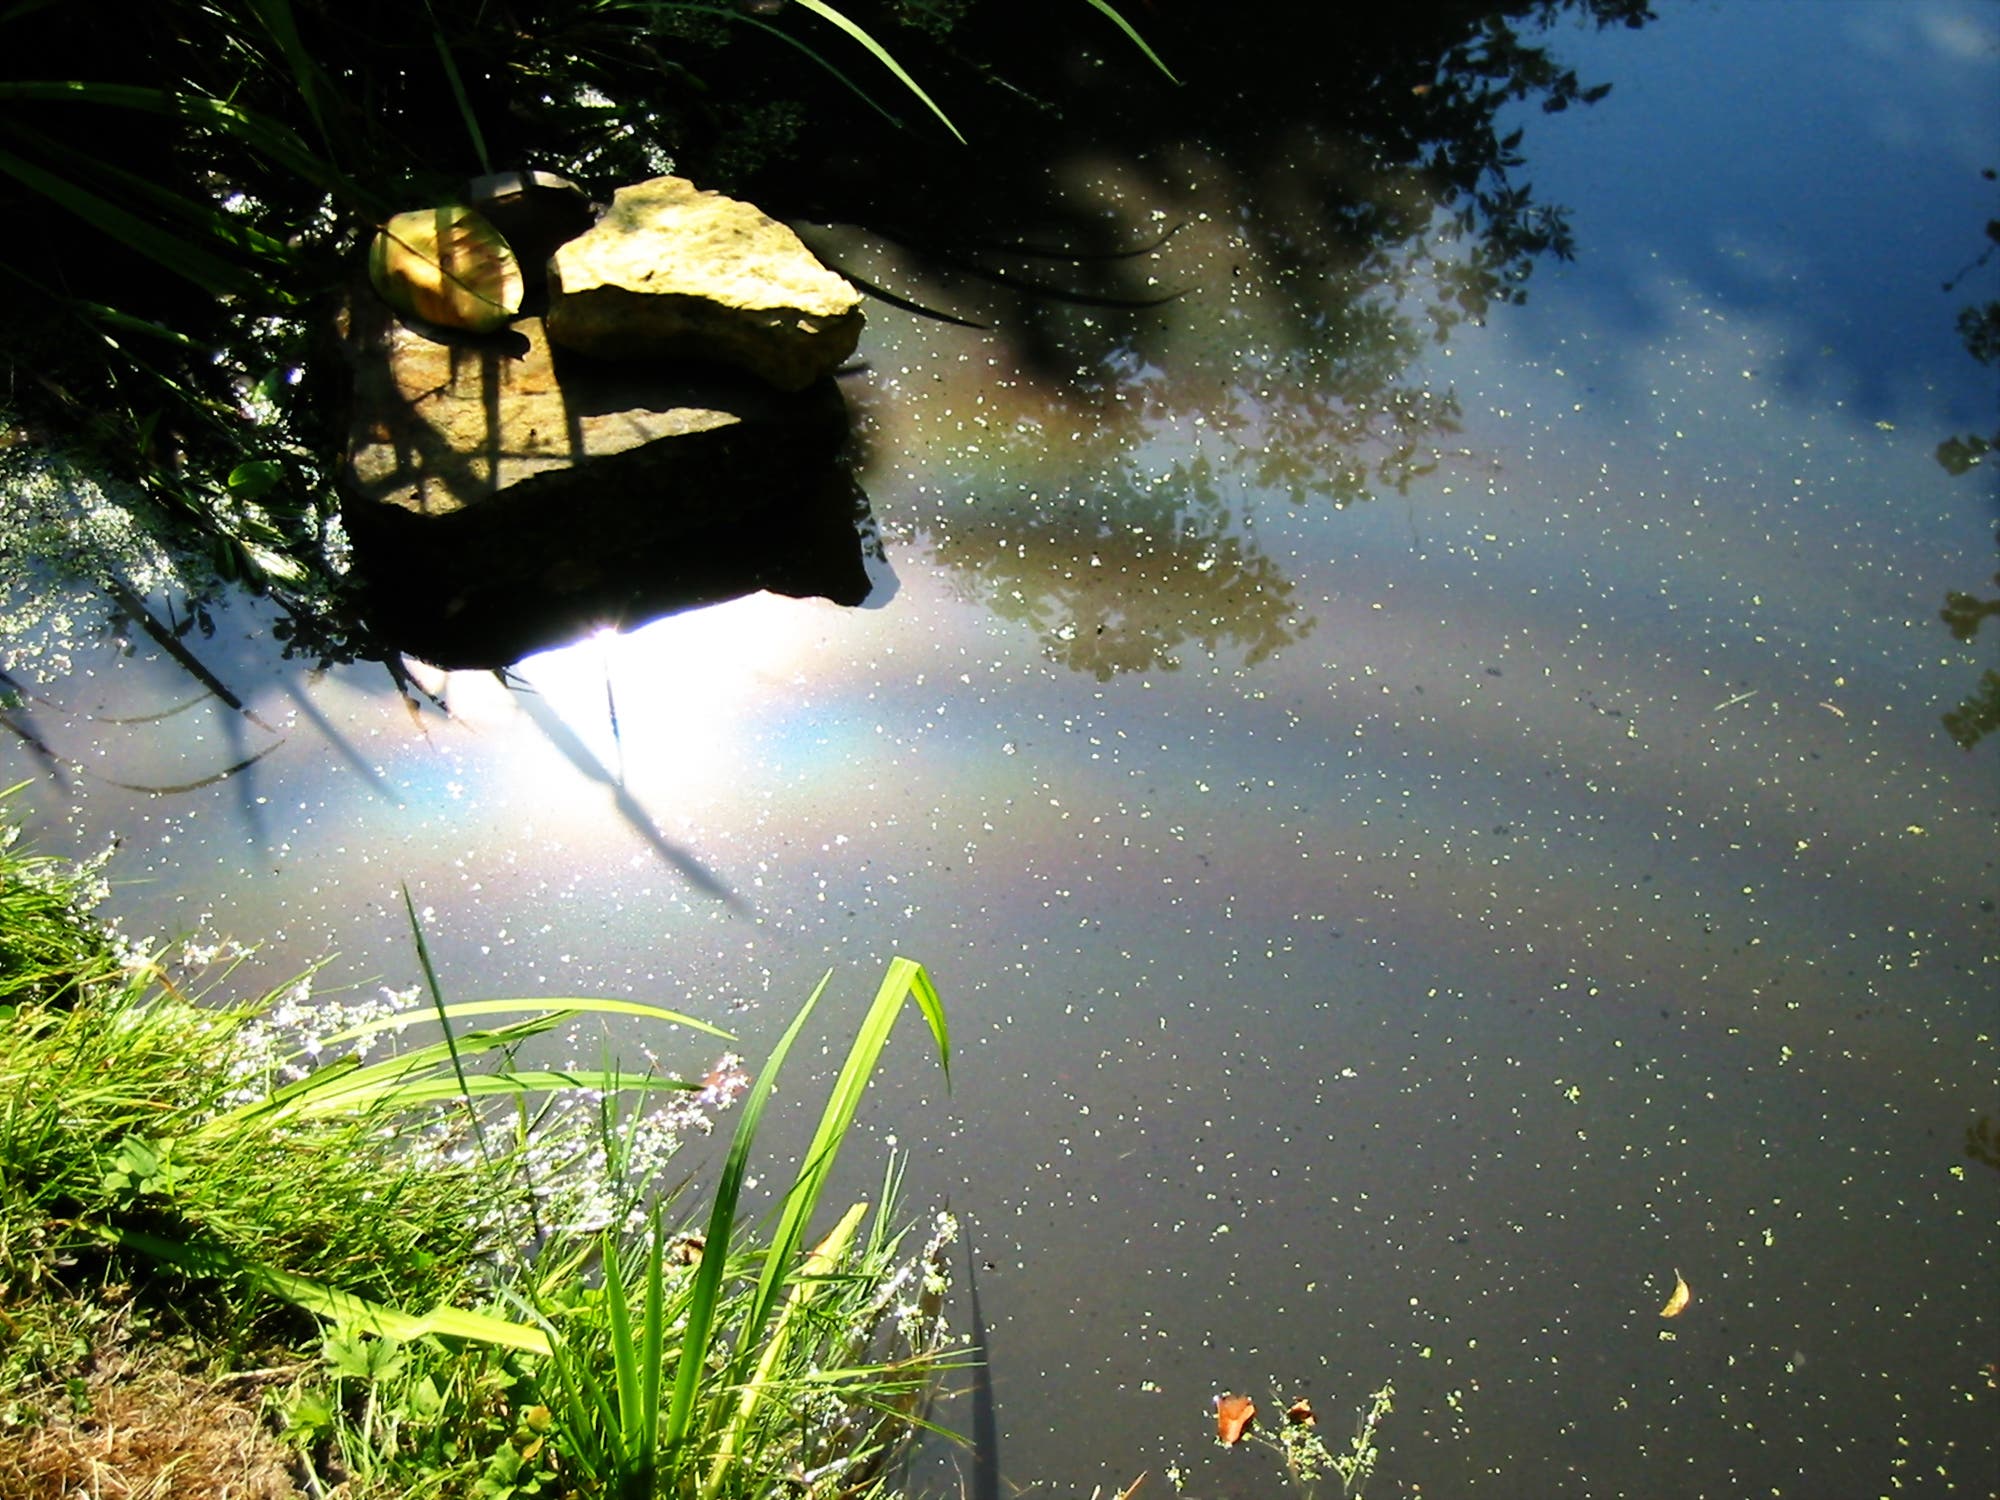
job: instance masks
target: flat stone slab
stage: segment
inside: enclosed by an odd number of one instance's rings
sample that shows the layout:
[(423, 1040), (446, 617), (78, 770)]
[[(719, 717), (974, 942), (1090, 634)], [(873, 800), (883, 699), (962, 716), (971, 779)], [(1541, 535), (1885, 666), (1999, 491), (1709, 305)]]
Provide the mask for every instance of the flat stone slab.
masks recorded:
[[(696, 515), (724, 499), (701, 488), (719, 479), (715, 466), (724, 454), (754, 470), (768, 467), (777, 433), (794, 455), (805, 449), (823, 463), (837, 450), (845, 425), (844, 404), (833, 386), (803, 394), (783, 394), (726, 372), (562, 359), (549, 343), (541, 318), (523, 318), (493, 337), (439, 343), (358, 298), (348, 344), (355, 377), (354, 412), (343, 492), (354, 499), (428, 516), (447, 515), (517, 491), (554, 492), (574, 485), (587, 465), (593, 487), (629, 469), (652, 471), (662, 486), (662, 501)], [(753, 503), (741, 480), (724, 486)]]
[(693, 358), (732, 364), (787, 390), (803, 389), (831, 373), (853, 354), (863, 322), (860, 293), (819, 263), (791, 229), (748, 204), (697, 188), (685, 179), (664, 177), (620, 189), (595, 226), (557, 248), (549, 263), (549, 337), (560, 346), (597, 357), (622, 359)]
[(869, 588), (860, 563), (852, 482), (835, 461), (849, 429), (845, 403), (832, 380), (789, 394), (739, 372), (707, 366), (608, 363), (553, 349), (540, 319), (524, 317), (499, 334), (440, 341), (401, 323), (375, 297), (362, 292), (348, 310), (343, 348), (355, 376), (350, 439), (339, 487), (372, 622), (416, 653), (445, 665), (495, 665), (602, 623), (619, 624), (760, 587), (857, 601)]

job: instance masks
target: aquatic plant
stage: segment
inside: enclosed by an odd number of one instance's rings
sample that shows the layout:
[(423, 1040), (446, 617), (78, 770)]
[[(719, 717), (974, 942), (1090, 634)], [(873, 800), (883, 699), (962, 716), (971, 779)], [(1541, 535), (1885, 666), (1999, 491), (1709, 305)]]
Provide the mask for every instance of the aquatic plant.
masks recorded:
[(556, 1281), (566, 1292), (523, 1299), (549, 1333), (549, 1362), (538, 1383), (574, 1464), (603, 1492), (634, 1500), (659, 1493), (708, 1497), (761, 1493), (775, 1472), (812, 1474), (814, 1483), (843, 1490), (877, 1467), (894, 1441), (910, 1432), (919, 1399), (942, 1352), (943, 1250), (956, 1230), (945, 1215), (915, 1262), (925, 1287), (898, 1329), (905, 1356), (869, 1359), (896, 1290), (912, 1273), (895, 1269), (903, 1234), (883, 1228), (896, 1195), (894, 1163), (867, 1238), (856, 1244), (870, 1205), (856, 1203), (802, 1260), (806, 1231), (895, 1018), (908, 998), (918, 1003), (948, 1069), (948, 1035), (941, 1003), (921, 965), (893, 960), (859, 1029), (769, 1236), (740, 1247), (737, 1228), (753, 1144), (777, 1077), (832, 977), (826, 976), (802, 1005), (746, 1096), (701, 1235), (669, 1230), (657, 1215), (635, 1245), (608, 1234), (578, 1250), (601, 1258), (603, 1286), (577, 1298), (573, 1257)]
[[(1330, 1446), (1321, 1429), (1319, 1415), (1308, 1397), (1272, 1403), (1278, 1415), (1269, 1421), (1270, 1430), (1258, 1425), (1259, 1409), (1251, 1398), (1236, 1393), (1219, 1396), (1215, 1402), (1218, 1445), (1229, 1449), (1247, 1444), (1272, 1451), (1283, 1461), (1286, 1479), (1311, 1500), (1329, 1480), (1338, 1484), (1341, 1500), (1360, 1500), (1380, 1461), (1381, 1447), (1377, 1429), (1393, 1408), (1394, 1382), (1386, 1382), (1370, 1396), (1368, 1405), (1358, 1414), (1353, 1431), (1343, 1446)], [(1177, 1467), (1168, 1470), (1169, 1481), (1181, 1488), (1183, 1476)]]

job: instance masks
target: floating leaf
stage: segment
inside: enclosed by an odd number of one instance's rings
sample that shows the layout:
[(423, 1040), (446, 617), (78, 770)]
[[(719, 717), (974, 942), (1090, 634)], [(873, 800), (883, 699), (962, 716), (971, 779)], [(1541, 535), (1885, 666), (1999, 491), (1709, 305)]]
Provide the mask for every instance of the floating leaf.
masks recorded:
[(1225, 1446), (1234, 1446), (1243, 1441), (1246, 1431), (1256, 1416), (1256, 1407), (1250, 1397), (1225, 1393), (1216, 1398), (1218, 1441)]
[(447, 327), (483, 334), (500, 328), (520, 312), (524, 284), (516, 257), (500, 232), (477, 210), (457, 204), (438, 208), (395, 215), (376, 236), (370, 255), (370, 279), (378, 294), (399, 312)]
[(1676, 1268), (1674, 1290), (1660, 1312), (1661, 1318), (1674, 1318), (1680, 1315), (1691, 1301), (1691, 1290)]
[(1316, 1428), (1317, 1418), (1308, 1398), (1301, 1397), (1286, 1410), (1286, 1417), (1290, 1423), (1310, 1429)]

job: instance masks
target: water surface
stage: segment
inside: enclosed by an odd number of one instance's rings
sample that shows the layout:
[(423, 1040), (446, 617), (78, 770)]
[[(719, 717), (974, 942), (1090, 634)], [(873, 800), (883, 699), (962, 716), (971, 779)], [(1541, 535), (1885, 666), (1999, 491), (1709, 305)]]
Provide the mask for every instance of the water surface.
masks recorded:
[[(1995, 382), (1958, 344), (1958, 308), (2000, 296), (1990, 262), (1955, 285), (1995, 212), (2000, 21), (1990, 6), (1919, 3), (1668, 6), (1643, 30), (1559, 30), (1562, 58), (1613, 93), (1588, 109), (1519, 113), (1537, 198), (1571, 207), (1575, 260), (1541, 260), (1526, 303), (1390, 349), (1315, 318), (1327, 305), (1247, 227), (1240, 181), (1190, 148), (1166, 171), (1074, 162), (1073, 193), (1132, 229), (1179, 224), (1148, 272), (1181, 297), (1105, 333), (1074, 381), (1009, 338), (877, 309), (847, 392), (865, 431), (864, 488), (894, 576), (866, 609), (758, 595), (525, 662), (526, 694), (474, 673), (424, 678), (451, 711), (405, 705), (378, 667), (309, 674), (278, 656), (255, 606), (229, 608), (195, 649), (257, 717), (221, 705), (146, 641), (82, 643), (16, 714), (45, 749), (4, 748), (37, 842), (84, 853), (118, 838), (116, 907), (140, 930), (213, 927), (269, 940), (254, 968), (273, 975), (333, 951), (328, 980), (401, 986), (416, 978), (396, 887), (407, 881), (456, 993), (631, 993), (725, 1017), (758, 1045), (829, 965), (853, 1014), (893, 951), (924, 960), (948, 999), (959, 1047), (949, 1096), (909, 1031), (865, 1123), (914, 1152), (910, 1191), (963, 1214), (990, 1351), (1000, 1488), (1082, 1494), (1176, 1465), (1192, 1495), (1274, 1493), (1274, 1460), (1212, 1445), (1212, 1395), (1311, 1396), (1332, 1427), (1394, 1379), (1374, 1495), (1986, 1495), (2000, 1488), (1990, 1362), (2000, 1358), (2000, 1174), (1965, 1155), (1966, 1126), (1999, 1107), (1995, 744), (1961, 750), (1939, 724), (1993, 661), (1991, 636), (1955, 643), (1937, 610), (1993, 573), (1994, 484), (1938, 465), (1937, 443), (1994, 422)], [(878, 244), (871, 264), (920, 283), (925, 268)], [(1658, 1316), (1678, 1271), (1694, 1294), (1679, 1319)]]

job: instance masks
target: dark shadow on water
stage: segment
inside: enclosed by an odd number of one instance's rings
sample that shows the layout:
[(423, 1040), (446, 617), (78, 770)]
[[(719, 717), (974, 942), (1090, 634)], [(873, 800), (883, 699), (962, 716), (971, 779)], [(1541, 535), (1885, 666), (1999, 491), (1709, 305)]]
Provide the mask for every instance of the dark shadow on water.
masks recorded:
[[(227, 761), (223, 768), (186, 783), (153, 786), (114, 781), (120, 788), (155, 795), (179, 795), (229, 780), (250, 844), (260, 851), (268, 848), (266, 817), (253, 772), (258, 763), (284, 743), (286, 738), (211, 670), (182, 639), (198, 619), (206, 620), (205, 608), (197, 605), (189, 620), (176, 625), (161, 620), (130, 584), (114, 573), (103, 578), (103, 588), (121, 614), (142, 630), (176, 666), (232, 711), (219, 716), (219, 729), (226, 743)], [(274, 742), (254, 750), (247, 739), (246, 722), (274, 737)]]
[(242, 822), (252, 849), (266, 853), (270, 846), (264, 797), (257, 793), (256, 763), (278, 745), (272, 745), (259, 752), (250, 752), (241, 718), (234, 714), (221, 716), (221, 730), (231, 757), (231, 770), (227, 773)]
[(807, 489), (742, 515), (719, 503), (713, 523), (683, 530), (670, 544), (639, 537), (564, 558), (533, 535), (518, 540), (521, 571), (489, 566), (495, 546), (481, 541), (457, 550), (455, 535), (418, 543), (406, 535), (369, 543), (368, 588), (372, 619), (382, 638), (406, 654), (448, 669), (495, 669), (511, 666), (539, 650), (572, 643), (604, 629), (626, 632), (660, 617), (765, 590), (794, 597), (821, 597), (849, 607), (878, 601), (883, 582), (865, 549), (875, 536), (865, 499), (846, 472), (829, 467)]
[(858, 605), (872, 590), (863, 548), (871, 529), (867, 501), (839, 459), (851, 425), (839, 384), (825, 377), (802, 391), (781, 391), (741, 371), (671, 359), (598, 360), (554, 346), (536, 319), (525, 319), (505, 336), (470, 338), (399, 322), (362, 292), (348, 307), (345, 351), (354, 376), (355, 410), (349, 460), (342, 472), (343, 515), (353, 540), (361, 610), (377, 639), (395, 650), (451, 669), (498, 668), (605, 628), (626, 630), (666, 614), (763, 590)]
[(997, 1411), (991, 1379), (991, 1340), (983, 1315), (977, 1285), (977, 1263), (968, 1242), (967, 1251), (967, 1290), (971, 1322), (971, 1341), (968, 1351), (972, 1381), (970, 1390), (972, 1471), (966, 1493), (970, 1500), (1001, 1500)]
[(580, 774), (611, 789), (614, 808), (629, 827), (642, 838), (654, 853), (698, 890), (722, 903), (735, 914), (747, 917), (755, 914), (751, 906), (695, 857), (666, 838), (642, 803), (612, 774), (555, 711), (532, 689), (510, 681), (517, 702), (546, 738)]
[(29, 704), (32, 695), (9, 674), (0, 670), (0, 689), (6, 696), (4, 711), (0, 711), (0, 724), (19, 740), (58, 788), (67, 791), (70, 784), (61, 759), (49, 747), (35, 723)]
[(287, 677), (282, 684), (300, 716), (313, 725), (351, 769), (358, 773), (372, 792), (394, 805), (402, 806), (402, 801), (376, 767), (363, 756), (350, 738), (333, 725), (291, 678)]
[(200, 660), (183, 642), (175, 629), (158, 619), (137, 592), (121, 578), (113, 576), (104, 581), (105, 590), (123, 613), (147, 635), (179, 666), (223, 703), (268, 733), (277, 732), (209, 669)]
[[(106, 783), (124, 790), (159, 796), (184, 794), (204, 789), (235, 777), (249, 769), (279, 746), (274, 744), (262, 750), (229, 764), (214, 772), (189, 782), (165, 785), (137, 783), (105, 778)], [(264, 848), (260, 817), (254, 813), (246, 815), (255, 847)]]

